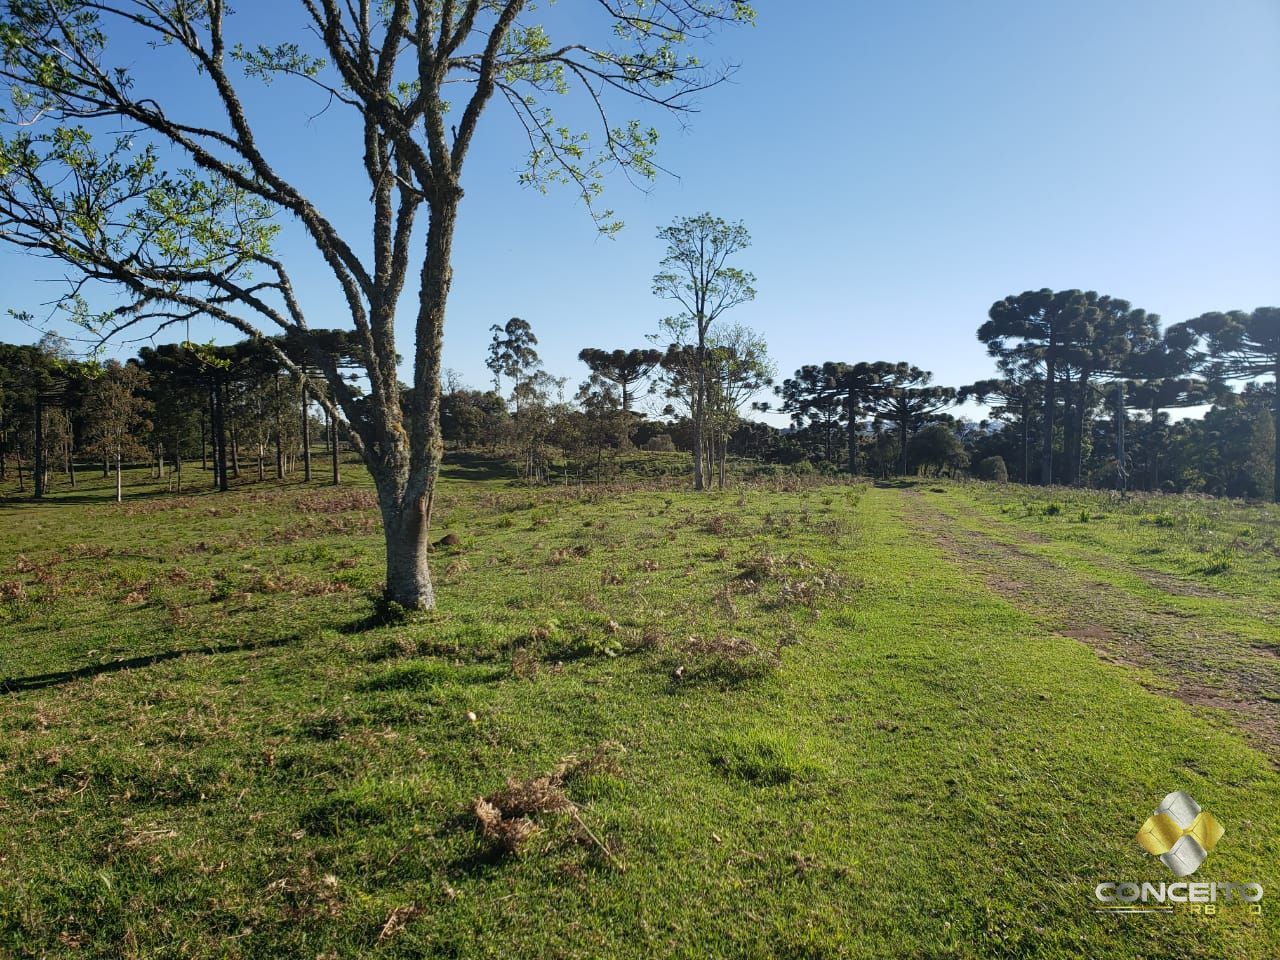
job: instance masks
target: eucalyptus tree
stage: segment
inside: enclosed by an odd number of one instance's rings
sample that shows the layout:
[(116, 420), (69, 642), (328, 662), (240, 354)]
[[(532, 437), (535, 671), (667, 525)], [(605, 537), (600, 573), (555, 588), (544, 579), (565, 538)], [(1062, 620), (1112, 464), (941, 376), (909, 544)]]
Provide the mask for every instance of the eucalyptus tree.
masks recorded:
[[(536, 349), (538, 340), (528, 322), (518, 317), (513, 317), (501, 326), (495, 324), (491, 328), (491, 338), (486, 365), (493, 375), (495, 392), (501, 393), (502, 385), (501, 381), (504, 374), (512, 383), (513, 399), (518, 399), (522, 382), (532, 377), (542, 364)], [(518, 402), (515, 410), (518, 414)]]
[(706, 489), (703, 461), (707, 432), (708, 350), (712, 325), (727, 311), (755, 298), (754, 275), (730, 263), (731, 259), (751, 245), (750, 234), (742, 222), (732, 223), (706, 212), (696, 216), (679, 218), (658, 231), (658, 238), (668, 243), (666, 253), (654, 278), (652, 288), (655, 295), (676, 302), (681, 308), (679, 315), (664, 320), (664, 328), (672, 344), (692, 346), (692, 375), (688, 384), (693, 433), (694, 489)]
[(740, 420), (742, 407), (754, 396), (772, 386), (777, 369), (768, 356), (767, 344), (760, 334), (745, 326), (733, 325), (714, 329), (707, 357), (707, 382), (708, 466), (721, 490), (725, 486), (729, 438)]
[(1273, 433), (1275, 440), (1272, 499), (1280, 503), (1280, 307), (1260, 307), (1251, 312), (1236, 311), (1207, 313), (1176, 326), (1177, 335), (1193, 338), (1199, 369), (1212, 379), (1250, 381), (1270, 376), (1273, 384), (1272, 411)]
[[(603, 176), (617, 166), (643, 178), (655, 175), (656, 131), (638, 120), (611, 118), (619, 98), (661, 111), (686, 111), (695, 96), (726, 76), (705, 66), (693, 49), (720, 27), (754, 19), (750, 5), (736, 0), (595, 0), (581, 17), (536, 21), (533, 0), (297, 0), (290, 33), (269, 37), (250, 11), (233, 18), (224, 0), (8, 0), (0, 9), (0, 75), (6, 107), (0, 150), (0, 232), (12, 244), (63, 260), (76, 274), (68, 302), (73, 314), (107, 335), (124, 328), (213, 317), (252, 337), (274, 325), (297, 337), (328, 382), (330, 412), (345, 416), (347, 435), (374, 477), (387, 545), (386, 597), (410, 609), (435, 605), (427, 560), (430, 508), (442, 451), (439, 424), (441, 353), (464, 171), (483, 116), (493, 101), (510, 107), (529, 147), (522, 180), (538, 186), (561, 180), (583, 199), (606, 232), (619, 225), (597, 202)], [(362, 230), (348, 230), (325, 213), (321, 200), (289, 175), (249, 100), (250, 83), (292, 81), (348, 115), (359, 135), (333, 144), (335, 155), (357, 156), (367, 175), (368, 205)], [(368, 395), (357, 395), (322, 352), (310, 350), (308, 318), (295, 291), (296, 262), (278, 255), (272, 242), (286, 220), (314, 245), (363, 349)], [(396, 315), (403, 296), (412, 315), (411, 406), (403, 402), (397, 376)], [(600, 132), (594, 138), (552, 116), (549, 99), (577, 94)], [(99, 281), (116, 286), (128, 300), (113, 311), (94, 311), (93, 284)], [(151, 71), (137, 72), (138, 49), (146, 49)], [(317, 110), (294, 99), (303, 115)], [(287, 107), (293, 92), (274, 95)]]

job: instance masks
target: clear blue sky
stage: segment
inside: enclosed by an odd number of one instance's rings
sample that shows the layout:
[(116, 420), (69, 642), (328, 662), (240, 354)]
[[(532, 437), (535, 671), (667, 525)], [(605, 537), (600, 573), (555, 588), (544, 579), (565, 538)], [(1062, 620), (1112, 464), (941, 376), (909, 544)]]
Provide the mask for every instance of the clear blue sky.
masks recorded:
[[(761, 0), (759, 27), (721, 35), (711, 56), (742, 63), (735, 82), (705, 95), (687, 131), (666, 123), (660, 160), (680, 177), (662, 177), (647, 194), (615, 178), (606, 198), (628, 224), (617, 240), (601, 240), (569, 190), (543, 195), (516, 185), (520, 138), (503, 106), (493, 105), (474, 148), (458, 232), (445, 361), (476, 387), (487, 383), (483, 362), (489, 327), (517, 314), (532, 322), (548, 370), (581, 380), (580, 347), (639, 347), (668, 308), (648, 291), (663, 248), (654, 231), (677, 215), (707, 211), (747, 222), (756, 242), (738, 261), (758, 275), (759, 298), (732, 317), (764, 332), (782, 376), (808, 361), (902, 359), (932, 370), (938, 383), (961, 384), (990, 374), (991, 364), (974, 334), (993, 300), (1025, 289), (1082, 287), (1126, 298), (1173, 323), (1212, 309), (1250, 308), (1280, 301), (1280, 2), (1273, 0), (1073, 0), (1066, 2), (915, 0), (809, 0), (803, 4)], [(286, 82), (254, 95), (253, 109), (270, 127), (266, 145), (341, 224), (361, 223), (370, 188), (357, 169), (359, 141), (335, 111), (308, 122), (323, 102)], [(35, 309), (54, 292), (31, 278), (57, 275), (12, 251), (0, 252), (1, 306)], [(297, 258), (312, 325), (344, 324), (333, 290), (308, 253)], [(272, 39), (287, 39), (304, 19), (283, 1), (240, 22)], [(35, 334), (4, 319), (0, 339), (27, 341)], [(169, 76), (158, 60), (141, 68), (152, 79)], [(556, 17), (573, 19), (576, 0), (562, 0)], [(411, 353), (407, 310), (401, 352)], [(285, 251), (305, 249), (291, 235)]]

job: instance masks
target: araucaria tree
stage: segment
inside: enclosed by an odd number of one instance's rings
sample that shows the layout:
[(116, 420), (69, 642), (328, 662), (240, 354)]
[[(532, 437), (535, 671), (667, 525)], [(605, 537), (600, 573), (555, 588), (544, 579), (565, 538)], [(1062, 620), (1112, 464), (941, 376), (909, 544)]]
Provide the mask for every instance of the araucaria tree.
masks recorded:
[(585, 348), (579, 352), (579, 359), (588, 366), (593, 373), (616, 385), (619, 391), (622, 413), (629, 415), (631, 411), (635, 387), (653, 372), (662, 359), (662, 352), (653, 348), (643, 348), (627, 350), (616, 349), (612, 351), (596, 348)]
[[(592, 208), (604, 230), (617, 226), (608, 212), (594, 208), (603, 175), (613, 166), (652, 177), (656, 132), (635, 120), (609, 120), (616, 98), (628, 97), (662, 110), (687, 110), (692, 96), (723, 79), (688, 50), (723, 25), (753, 20), (752, 7), (736, 0), (597, 0), (561, 23), (578, 35), (561, 37), (532, 19), (532, 0), (296, 0), (297, 34), (264, 42), (259, 29), (233, 36), (238, 23), (222, 0), (1, 0), (0, 75), (7, 133), (0, 141), (0, 236), (26, 249), (60, 259), (79, 273), (67, 301), (75, 313), (107, 334), (127, 326), (175, 324), (195, 315), (216, 318), (253, 337), (272, 326), (288, 332), (329, 382), (323, 402), (346, 419), (350, 443), (363, 456), (377, 488), (387, 546), (386, 597), (412, 609), (435, 605), (427, 561), (430, 506), (442, 450), (439, 422), (441, 354), (454, 233), (463, 194), (463, 173), (482, 116), (494, 100), (514, 111), (531, 147), (523, 177), (527, 183), (567, 182)], [(245, 85), (287, 79), (318, 90), (333, 109), (349, 110), (359, 134), (331, 147), (359, 158), (368, 179), (367, 219), (361, 228), (343, 229), (266, 148)], [(331, 273), (360, 347), (366, 396), (341, 376), (331, 357), (309, 344), (308, 324), (287, 264), (271, 243), (285, 220), (306, 235)], [(551, 97), (577, 93), (601, 124), (594, 139), (555, 120), (547, 104)], [(403, 298), (412, 316), (411, 391), (403, 397), (397, 379), (396, 317)], [(120, 308), (95, 315), (90, 287), (97, 281), (113, 284), (129, 298)], [(137, 73), (139, 48), (164, 68)]]
[(689, 406), (693, 430), (694, 489), (705, 490), (707, 479), (704, 464), (704, 448), (708, 441), (709, 338), (712, 326), (724, 312), (755, 298), (754, 275), (731, 264), (730, 259), (751, 245), (750, 234), (742, 223), (730, 223), (708, 212), (694, 217), (682, 217), (659, 231), (658, 237), (669, 245), (653, 282), (653, 291), (657, 296), (674, 301), (682, 308), (681, 313), (663, 322), (673, 345), (691, 347), (691, 367), (689, 371)]
[(1251, 380), (1268, 377), (1272, 378), (1274, 392), (1272, 410), (1275, 440), (1273, 486), (1273, 499), (1280, 503), (1280, 307), (1260, 307), (1251, 312), (1208, 313), (1171, 328), (1169, 332), (1175, 339), (1180, 335), (1193, 337), (1200, 346), (1197, 356), (1199, 368), (1213, 380)]

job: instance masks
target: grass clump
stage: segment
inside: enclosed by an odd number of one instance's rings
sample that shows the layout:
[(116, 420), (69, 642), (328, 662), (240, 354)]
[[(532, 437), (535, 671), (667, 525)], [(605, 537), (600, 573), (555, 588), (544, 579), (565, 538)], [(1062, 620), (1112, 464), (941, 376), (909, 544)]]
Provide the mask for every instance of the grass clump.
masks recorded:
[(781, 666), (780, 648), (769, 649), (745, 638), (730, 636), (720, 636), (709, 638), (690, 636), (676, 645), (674, 667), (671, 675), (678, 681), (705, 681), (737, 685), (759, 680), (774, 674)]
[(725, 735), (712, 743), (709, 753), (710, 764), (726, 776), (758, 786), (777, 786), (815, 778), (821, 771), (817, 765), (803, 757), (792, 743), (778, 734), (761, 731)]

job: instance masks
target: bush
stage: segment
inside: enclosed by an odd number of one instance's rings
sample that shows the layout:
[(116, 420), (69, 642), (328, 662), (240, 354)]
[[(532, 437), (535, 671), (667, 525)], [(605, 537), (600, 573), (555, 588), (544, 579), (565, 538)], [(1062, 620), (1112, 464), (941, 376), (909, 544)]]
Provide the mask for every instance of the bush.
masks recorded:
[(651, 452), (658, 452), (669, 453), (676, 452), (676, 448), (673, 440), (669, 434), (658, 434), (648, 439), (643, 446), (645, 450)]
[(977, 474), (979, 478), (985, 481), (1004, 483), (1008, 482), (1008, 472), (1005, 462), (1001, 456), (995, 455), (981, 460), (977, 465)]

